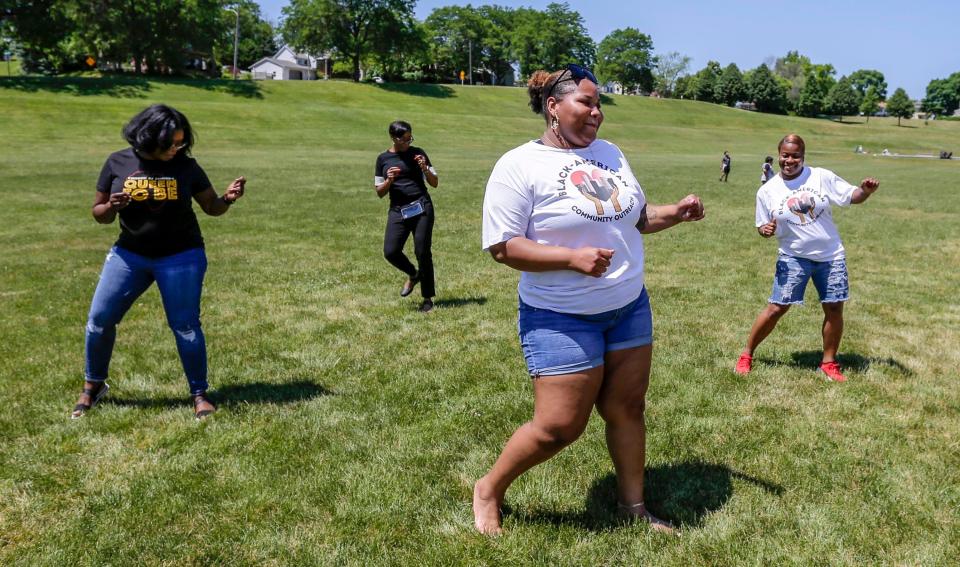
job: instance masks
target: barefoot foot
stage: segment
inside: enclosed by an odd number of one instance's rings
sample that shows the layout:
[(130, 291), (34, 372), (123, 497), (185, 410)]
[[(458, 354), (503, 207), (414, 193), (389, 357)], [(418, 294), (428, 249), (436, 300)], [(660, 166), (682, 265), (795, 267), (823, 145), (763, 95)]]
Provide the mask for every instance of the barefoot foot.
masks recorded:
[(482, 478), (475, 483), (473, 498), (473, 507), (475, 527), (481, 534), (494, 536), (502, 534), (500, 505), (503, 503), (493, 495), (493, 492), (485, 487), (484, 479)]
[(655, 516), (648, 511), (642, 501), (640, 503), (629, 505), (618, 503), (618, 509), (620, 513), (632, 520), (640, 520), (648, 523), (650, 528), (658, 532), (670, 535), (678, 535), (678, 530), (670, 523)]

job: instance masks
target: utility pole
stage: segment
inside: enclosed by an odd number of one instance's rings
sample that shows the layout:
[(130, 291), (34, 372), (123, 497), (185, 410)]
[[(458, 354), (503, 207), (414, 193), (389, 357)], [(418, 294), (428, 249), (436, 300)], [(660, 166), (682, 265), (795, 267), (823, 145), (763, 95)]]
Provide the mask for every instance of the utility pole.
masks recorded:
[(472, 39), (468, 39), (468, 56), (470, 79), (470, 84), (473, 85), (472, 59)]
[(234, 13), (236, 17), (235, 22), (234, 44), (233, 59), (233, 79), (236, 80), (238, 76), (237, 64), (238, 62), (238, 45), (239, 23), (239, 13), (238, 8), (236, 9), (227, 7), (226, 9)]

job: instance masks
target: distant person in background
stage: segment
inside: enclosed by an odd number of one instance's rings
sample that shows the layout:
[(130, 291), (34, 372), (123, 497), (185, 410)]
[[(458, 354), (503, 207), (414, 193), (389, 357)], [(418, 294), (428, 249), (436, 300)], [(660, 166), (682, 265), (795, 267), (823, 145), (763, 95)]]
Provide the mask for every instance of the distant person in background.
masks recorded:
[(782, 139), (778, 146), (780, 175), (758, 189), (755, 216), (758, 233), (765, 238), (777, 235), (779, 252), (772, 293), (767, 306), (754, 321), (746, 346), (735, 365), (735, 372), (744, 375), (751, 371), (754, 352), (793, 304), (802, 304), (806, 287), (811, 277), (818, 292), (824, 313), (822, 330), (823, 354), (819, 369), (830, 380), (839, 382), (846, 381), (836, 357), (843, 331), (843, 305), (849, 298), (848, 274), (845, 259), (845, 250), (833, 220), (831, 205), (844, 206), (863, 203), (878, 189), (880, 183), (873, 177), (864, 178), (858, 187), (848, 183), (829, 170), (804, 166), (805, 145), (801, 136), (790, 134)]
[[(389, 195), (389, 207), (384, 240), (384, 257), (395, 267), (406, 274), (407, 278), (400, 291), (400, 297), (408, 297), (419, 282), (423, 300), (418, 310), (425, 313), (432, 310), (435, 293), (434, 267), (432, 257), (432, 235), (434, 223), (434, 208), (428, 191), (427, 184), (434, 188), (438, 187), (438, 176), (427, 155), (422, 149), (411, 145), (414, 140), (411, 125), (404, 121), (394, 121), (387, 129), (392, 142), (392, 146), (377, 157), (375, 169), (375, 190), (379, 198)], [(402, 251), (410, 234), (414, 235), (414, 248), (418, 266), (414, 266)]]
[(774, 177), (775, 173), (772, 166), (773, 160), (773, 156), (767, 156), (764, 161), (761, 167), (761, 171), (760, 186), (761, 186)]
[(193, 401), (195, 417), (200, 420), (217, 410), (207, 395), (207, 363), (205, 339), (200, 323), (200, 298), (207, 263), (201, 231), (192, 206), (194, 200), (208, 216), (221, 216), (244, 194), (245, 178), (239, 177), (230, 183), (222, 196), (218, 196), (204, 171), (190, 154), (194, 139), (190, 124), (184, 115), (168, 106), (158, 104), (149, 107), (133, 117), (122, 132), (130, 147), (111, 154), (102, 168), (96, 190), (92, 213), (97, 223), (108, 224), (120, 217), (120, 236), (108, 253), (93, 298), (86, 327), (86, 383), (72, 414), (73, 419), (81, 417), (101, 400), (110, 388), (106, 382), (116, 336), (116, 327), (131, 306), (153, 282), (157, 283), (168, 323), (174, 335)]
[(721, 175), (719, 181), (727, 182), (731, 167), (731, 158), (728, 152), (724, 151), (722, 158), (721, 165)]
[(504, 154), (495, 166), (486, 187), (483, 208), (482, 245), (496, 261), (521, 272), (519, 287), (519, 337), (533, 388), (533, 418), (516, 430), (489, 471), (475, 483), (473, 502), (476, 530), (489, 535), (501, 532), (500, 510), (508, 487), (521, 474), (551, 457), (582, 435), (594, 407), (606, 423), (606, 443), (616, 471), (618, 508), (622, 514), (645, 522), (658, 531), (673, 532), (669, 523), (653, 516), (644, 504), (645, 426), (645, 397), (649, 383), (653, 342), (653, 324), (649, 297), (645, 285), (643, 236), (704, 217), (703, 203), (693, 194), (672, 205), (650, 204), (619, 147), (596, 136), (603, 121), (598, 83), (592, 72), (576, 64), (553, 72), (535, 71), (527, 84), (531, 108), (546, 121), (541, 136)]

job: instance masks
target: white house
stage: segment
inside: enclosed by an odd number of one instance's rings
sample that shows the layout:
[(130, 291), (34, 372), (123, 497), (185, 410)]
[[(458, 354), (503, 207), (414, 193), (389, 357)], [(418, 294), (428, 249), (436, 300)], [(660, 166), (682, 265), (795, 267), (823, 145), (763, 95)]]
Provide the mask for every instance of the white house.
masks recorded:
[(289, 45), (284, 45), (273, 57), (265, 57), (253, 64), (250, 68), (254, 79), (265, 80), (316, 80), (318, 76), (318, 62), (320, 66), (319, 72), (326, 78), (329, 58), (317, 58), (308, 54), (296, 53)]

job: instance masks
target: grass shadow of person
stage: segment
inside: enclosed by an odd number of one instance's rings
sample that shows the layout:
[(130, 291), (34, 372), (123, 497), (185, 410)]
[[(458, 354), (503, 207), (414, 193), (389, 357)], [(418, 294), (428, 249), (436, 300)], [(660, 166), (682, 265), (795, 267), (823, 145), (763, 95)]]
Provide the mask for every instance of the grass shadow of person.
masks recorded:
[(447, 85), (437, 84), (403, 83), (395, 83), (385, 82), (383, 83), (373, 83), (373, 86), (386, 91), (414, 96), (418, 96), (436, 98), (451, 98), (457, 96), (456, 91)]
[(253, 80), (211, 79), (171, 79), (164, 81), (168, 83), (206, 90), (212, 92), (228, 94), (233, 96), (254, 99), (264, 99), (261, 83)]
[(484, 305), (487, 301), (487, 297), (467, 297), (463, 298), (455, 298), (441, 299), (434, 301), (434, 306), (442, 308), (454, 308), (463, 307), (469, 305)]
[(146, 78), (140, 77), (63, 77), (24, 76), (20, 77), (0, 77), (0, 89), (8, 89), (31, 93), (44, 91), (43, 92), (72, 94), (76, 96), (86, 96), (105, 95), (121, 98), (143, 98), (151, 89), (150, 81)]
[[(256, 382), (232, 384), (210, 390), (210, 397), (214, 402), (223, 407), (241, 406), (248, 404), (286, 404), (309, 400), (318, 397), (334, 395), (332, 391), (321, 385), (308, 380), (297, 380), (292, 382), (278, 383)], [(166, 408), (181, 407), (190, 402), (190, 396), (174, 397), (169, 396), (142, 398), (112, 396), (108, 394), (100, 403), (141, 408)]]
[[(784, 494), (784, 488), (777, 484), (736, 471), (725, 465), (698, 461), (687, 462), (649, 467), (645, 470), (644, 502), (653, 514), (672, 523), (679, 528), (694, 528), (702, 526), (707, 515), (722, 508), (733, 495), (733, 480), (737, 479), (754, 485), (775, 496)], [(618, 514), (616, 474), (608, 473), (593, 484), (588, 494), (584, 511), (574, 513), (549, 511), (537, 508), (523, 510), (504, 507), (504, 514), (515, 514), (519, 522), (542, 523), (571, 526), (591, 531), (608, 531), (624, 524), (624, 519)]]
[[(865, 357), (856, 353), (838, 353), (837, 359), (843, 369), (858, 372), (864, 372), (873, 366), (884, 366), (892, 369), (907, 377), (911, 376), (915, 373), (908, 367), (891, 357)], [(807, 350), (809, 351), (798, 351), (791, 353), (791, 361), (787, 362), (780, 360), (764, 358), (756, 359), (758, 363), (774, 366), (789, 366), (817, 370), (822, 360), (822, 351)]]

